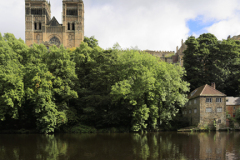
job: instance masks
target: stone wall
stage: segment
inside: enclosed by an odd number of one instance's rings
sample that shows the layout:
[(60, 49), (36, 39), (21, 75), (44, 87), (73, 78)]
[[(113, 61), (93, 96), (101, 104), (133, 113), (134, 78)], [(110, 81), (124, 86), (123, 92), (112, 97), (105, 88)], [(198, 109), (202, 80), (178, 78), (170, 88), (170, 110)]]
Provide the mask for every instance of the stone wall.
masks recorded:
[(156, 57), (158, 57), (163, 61), (170, 63), (174, 63), (176, 61), (173, 61), (177, 58), (173, 56), (175, 56), (175, 52), (173, 51), (158, 51), (146, 50), (141, 52), (146, 52)]
[[(183, 109), (183, 116), (187, 118), (191, 126), (206, 127), (213, 128), (214, 126), (214, 120), (215, 120), (217, 125), (220, 125), (220, 127), (225, 127), (226, 125), (226, 98), (224, 97), (198, 97), (193, 99), (192, 99), (187, 103)], [(212, 98), (212, 102), (206, 102), (206, 98)], [(222, 98), (222, 102), (216, 102), (216, 98)], [(211, 108), (212, 110), (212, 112), (206, 112), (206, 108)], [(222, 108), (222, 112), (217, 112), (217, 108)]]
[[(199, 126), (208, 126), (211, 128), (215, 127), (214, 126), (214, 120), (215, 120), (217, 125), (221, 124), (222, 128), (224, 126), (226, 126), (226, 98), (224, 97), (200, 97), (200, 121)], [(206, 102), (206, 98), (212, 98), (212, 102)], [(222, 98), (222, 101), (220, 102), (216, 102), (216, 98)], [(207, 107), (208, 108), (211, 108), (212, 112), (206, 112)], [(222, 110), (221, 112), (217, 112), (217, 108), (222, 108)]]
[(184, 117), (187, 117), (190, 125), (194, 126), (198, 126), (200, 119), (200, 98), (198, 97), (190, 100), (189, 101), (186, 105), (184, 110), (185, 112)]

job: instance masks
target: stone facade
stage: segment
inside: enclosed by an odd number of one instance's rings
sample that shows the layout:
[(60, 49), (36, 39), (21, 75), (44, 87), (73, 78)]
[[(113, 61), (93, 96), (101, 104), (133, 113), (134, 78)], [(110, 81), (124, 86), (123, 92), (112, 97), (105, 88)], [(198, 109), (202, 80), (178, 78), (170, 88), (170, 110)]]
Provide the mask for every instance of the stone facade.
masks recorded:
[(188, 120), (190, 125), (197, 126), (199, 124), (200, 120), (200, 97), (195, 98), (190, 100), (189, 101), (186, 105), (184, 110), (183, 113), (184, 116), (187, 117)]
[[(215, 119), (216, 124), (222, 124), (224, 127), (226, 124), (226, 97), (210, 96), (209, 97), (200, 97), (200, 120), (199, 124), (200, 126), (204, 126), (208, 125), (213, 128), (214, 122)], [(206, 100), (207, 98), (211, 98), (212, 100), (212, 102), (206, 102)], [(217, 98), (220, 98), (221, 100), (221, 102), (216, 102)], [(208, 107), (209, 108), (211, 108), (211, 112), (207, 112)]]
[(189, 97), (189, 101), (184, 108), (182, 112), (184, 117), (187, 117), (188, 120), (190, 125), (201, 127), (206, 127), (207, 125), (210, 129), (214, 127), (214, 120), (216, 125), (216, 126), (222, 128), (227, 125), (226, 124), (226, 95), (216, 90), (215, 88), (208, 85), (204, 85), (196, 89), (192, 92), (190, 93)]
[(59, 23), (54, 16), (51, 20), (51, 4), (44, 0), (25, 0), (25, 43), (29, 46), (35, 43), (40, 44), (42, 43), (48, 46), (54, 45), (58, 46), (61, 44), (67, 48), (78, 47), (84, 39), (84, 5), (82, 0), (62, 0), (63, 7), (62, 16), (63, 24), (59, 24)]
[(183, 53), (187, 48), (187, 44), (186, 46), (185, 41), (184, 43), (182, 39), (181, 43), (181, 47), (179, 49), (177, 45), (176, 50), (177, 60), (181, 67), (182, 66), (183, 66), (184, 61), (183, 60), (184, 53)]
[(238, 36), (233, 36), (232, 39), (229, 35), (227, 39), (240, 40), (240, 35), (236, 35)]

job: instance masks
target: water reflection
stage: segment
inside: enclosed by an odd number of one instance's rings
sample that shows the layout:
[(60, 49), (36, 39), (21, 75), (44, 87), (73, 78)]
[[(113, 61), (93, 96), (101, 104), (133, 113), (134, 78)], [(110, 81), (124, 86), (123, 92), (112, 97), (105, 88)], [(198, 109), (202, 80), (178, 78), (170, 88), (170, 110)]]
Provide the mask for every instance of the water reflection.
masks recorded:
[(191, 133), (176, 133), (164, 132), (162, 133), (157, 133), (139, 134), (135, 133), (129, 134), (130, 133), (120, 134), (70, 134), (48, 135), (0, 135), (0, 160), (79, 160), (77, 159), (86, 160), (132, 160), (153, 160), (158, 159), (165, 160), (163, 159), (189, 160), (203, 160), (214, 159), (218, 160), (233, 159), (240, 159), (240, 132), (235, 132), (229, 133), (225, 132)]

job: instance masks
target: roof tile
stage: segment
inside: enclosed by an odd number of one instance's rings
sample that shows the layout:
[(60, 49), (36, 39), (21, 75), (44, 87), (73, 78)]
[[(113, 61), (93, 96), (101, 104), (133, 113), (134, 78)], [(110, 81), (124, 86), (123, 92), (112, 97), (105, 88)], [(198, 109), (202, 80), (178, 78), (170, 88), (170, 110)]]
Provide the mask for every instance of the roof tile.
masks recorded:
[(225, 94), (221, 92), (206, 84), (207, 85), (204, 85), (196, 89), (189, 94), (188, 99), (192, 99), (200, 96), (226, 96)]

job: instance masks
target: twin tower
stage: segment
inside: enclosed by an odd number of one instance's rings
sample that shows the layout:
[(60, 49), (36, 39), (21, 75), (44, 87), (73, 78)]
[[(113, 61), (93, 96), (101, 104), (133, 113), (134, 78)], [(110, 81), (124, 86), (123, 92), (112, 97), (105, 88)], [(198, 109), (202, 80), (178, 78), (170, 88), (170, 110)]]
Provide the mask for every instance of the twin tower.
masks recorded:
[(25, 0), (25, 43), (29, 46), (35, 43), (39, 44), (43, 43), (48, 47), (52, 45), (60, 46), (62, 44), (67, 48), (78, 47), (84, 39), (84, 5), (82, 0), (63, 0), (62, 21), (63, 24), (60, 24), (55, 17), (51, 18), (51, 4), (45, 0)]

